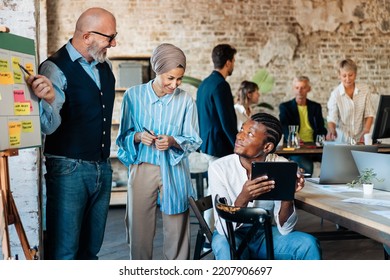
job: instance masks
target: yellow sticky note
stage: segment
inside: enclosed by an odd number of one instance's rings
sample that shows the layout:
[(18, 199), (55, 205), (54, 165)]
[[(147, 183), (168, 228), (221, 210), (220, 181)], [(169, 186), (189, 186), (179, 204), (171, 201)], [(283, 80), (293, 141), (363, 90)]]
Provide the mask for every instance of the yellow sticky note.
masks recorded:
[(15, 71), (19, 71), (20, 72), (21, 70), (18, 64), (20, 63), (20, 58), (16, 57), (12, 57), (11, 59), (12, 63), (12, 66)]
[(32, 132), (34, 131), (33, 122), (31, 121), (22, 121), (22, 132)]
[(17, 115), (29, 115), (31, 112), (30, 107), (30, 103), (28, 102), (17, 102), (15, 103), (14, 104), (14, 114)]
[(10, 68), (9, 70), (9, 64), (7, 59), (3, 57), (0, 57), (0, 72), (9, 72)]
[(10, 135), (9, 140), (9, 146), (11, 147), (15, 147), (20, 146), (21, 142), (20, 139), (21, 139), (20, 135)]
[(13, 75), (14, 79), (14, 83), (16, 84), (20, 84), (24, 83), (23, 76), (24, 75), (20, 72), (14, 71)]
[(16, 84), (20, 84), (24, 83), (22, 70), (21, 70), (19, 66), (20, 60), (18, 57), (13, 57), (11, 58), (12, 62), (13, 73), (14, 83)]

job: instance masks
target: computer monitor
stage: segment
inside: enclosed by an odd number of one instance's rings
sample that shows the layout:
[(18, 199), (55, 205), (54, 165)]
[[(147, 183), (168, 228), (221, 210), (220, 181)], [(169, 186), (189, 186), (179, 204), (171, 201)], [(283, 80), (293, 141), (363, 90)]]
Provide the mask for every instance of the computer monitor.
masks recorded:
[(390, 95), (381, 95), (380, 98), (377, 112), (372, 136), (373, 142), (374, 144), (378, 143), (378, 139), (389, 138), (390, 138)]

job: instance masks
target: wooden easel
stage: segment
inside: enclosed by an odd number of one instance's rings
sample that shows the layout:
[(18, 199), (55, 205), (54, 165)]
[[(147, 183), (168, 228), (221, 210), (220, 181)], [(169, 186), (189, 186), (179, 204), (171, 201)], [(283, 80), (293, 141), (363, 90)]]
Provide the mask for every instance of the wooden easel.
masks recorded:
[(31, 249), (26, 235), (14, 200), (10, 188), (8, 161), (8, 156), (14, 156), (18, 155), (18, 149), (11, 149), (1, 152), (0, 153), (0, 178), (1, 196), (3, 204), (5, 225), (5, 231), (3, 244), (7, 244), (5, 250), (3, 249), (5, 255), (5, 259), (12, 259), (11, 252), (8, 226), (14, 224), (17, 233), (25, 256), (26, 260), (38, 259), (37, 253), (37, 249)]

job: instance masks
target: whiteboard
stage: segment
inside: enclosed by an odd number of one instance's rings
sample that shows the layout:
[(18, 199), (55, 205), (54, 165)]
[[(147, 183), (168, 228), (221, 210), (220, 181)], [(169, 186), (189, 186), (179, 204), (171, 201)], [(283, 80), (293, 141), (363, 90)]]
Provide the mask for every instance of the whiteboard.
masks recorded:
[(39, 112), (39, 101), (25, 81), (25, 75), (17, 64), (19, 63), (24, 66), (32, 73), (36, 73), (35, 50), (35, 45), (33, 40), (8, 33), (0, 33), (0, 151), (11, 149), (20, 149), (41, 146), (42, 142)]

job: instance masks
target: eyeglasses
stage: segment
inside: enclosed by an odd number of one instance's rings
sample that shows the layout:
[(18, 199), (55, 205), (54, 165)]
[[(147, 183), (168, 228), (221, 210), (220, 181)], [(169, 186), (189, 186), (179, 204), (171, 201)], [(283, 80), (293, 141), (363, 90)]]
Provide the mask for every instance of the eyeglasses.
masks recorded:
[(119, 32), (114, 33), (116, 34), (108, 35), (95, 31), (89, 31), (87, 32), (97, 34), (103, 36), (110, 39), (108, 41), (110, 44), (116, 37), (118, 33)]

